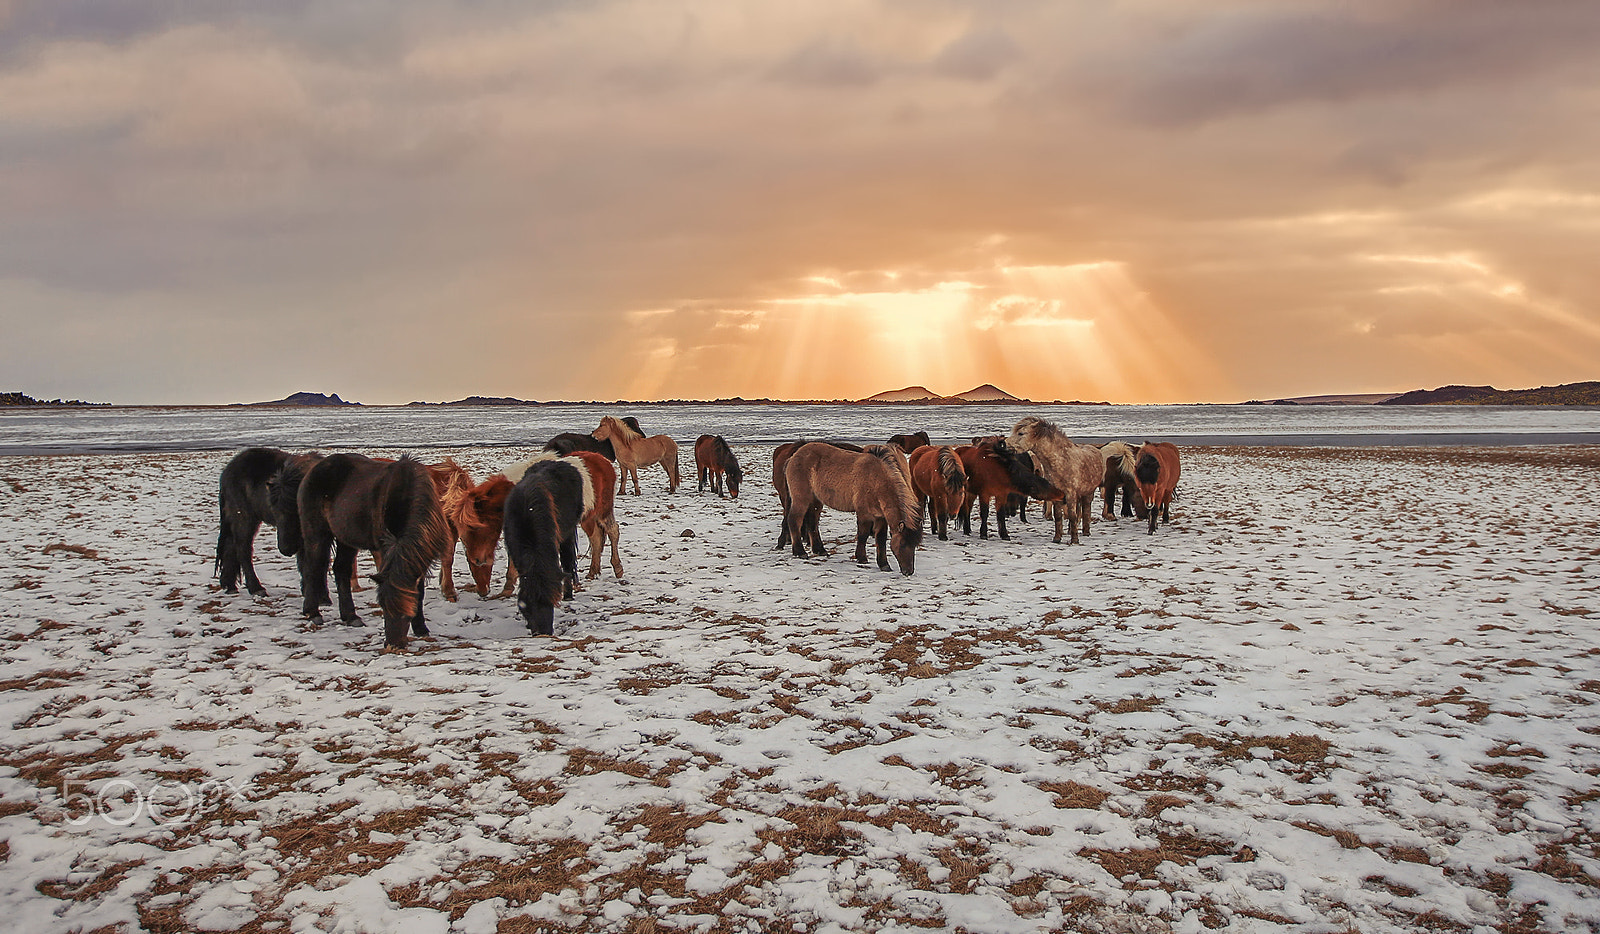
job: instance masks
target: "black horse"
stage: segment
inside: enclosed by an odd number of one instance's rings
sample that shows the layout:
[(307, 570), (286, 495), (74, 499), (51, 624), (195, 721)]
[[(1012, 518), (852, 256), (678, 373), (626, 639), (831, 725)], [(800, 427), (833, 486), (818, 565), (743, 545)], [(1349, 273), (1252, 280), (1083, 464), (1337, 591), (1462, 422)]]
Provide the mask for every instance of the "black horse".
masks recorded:
[(886, 443), (900, 447), (908, 455), (921, 446), (927, 446), (931, 444), (930, 437), (926, 431), (918, 431), (913, 433), (897, 434), (890, 437)]
[(576, 531), (584, 509), (584, 476), (569, 463), (553, 460), (532, 463), (510, 493), (505, 504), (504, 536), (508, 558), (518, 573), (518, 608), (533, 635), (553, 635), (554, 606), (573, 595), (576, 572)]
[[(222, 470), (219, 486), (220, 527), (213, 574), (219, 578), (224, 593), (236, 594), (241, 575), (249, 593), (262, 597), (267, 593), (253, 568), (253, 544), (262, 523), (277, 527), (279, 534), (278, 550), (286, 556), (296, 556), (300, 547), (298, 512), (295, 499), (299, 481), (320, 455), (294, 455), (274, 448), (252, 447), (237, 453)], [(273, 490), (280, 486), (288, 486), (288, 498), (274, 497)]]
[(383, 463), (358, 454), (336, 454), (324, 458), (311, 467), (297, 489), (302, 547), (299, 559), (304, 617), (321, 622), (319, 606), (329, 603), (327, 577), (331, 555), (337, 584), (341, 622), (359, 626), (350, 586), (357, 550), (372, 550), (380, 556), (378, 570), (371, 578), (378, 584), (377, 598), (385, 619), (385, 642), (388, 647), (405, 648), (408, 628), (417, 636), (429, 635), (422, 612), (422, 597), (428, 571), (450, 543), (449, 530), (427, 467), (409, 457)]
[[(561, 456), (569, 456), (578, 451), (588, 451), (601, 454), (614, 462), (616, 458), (613, 443), (609, 440), (600, 440), (587, 433), (563, 432), (549, 439), (541, 450), (545, 452), (554, 452)], [(635, 417), (627, 416), (620, 420), (642, 436), (644, 433)]]

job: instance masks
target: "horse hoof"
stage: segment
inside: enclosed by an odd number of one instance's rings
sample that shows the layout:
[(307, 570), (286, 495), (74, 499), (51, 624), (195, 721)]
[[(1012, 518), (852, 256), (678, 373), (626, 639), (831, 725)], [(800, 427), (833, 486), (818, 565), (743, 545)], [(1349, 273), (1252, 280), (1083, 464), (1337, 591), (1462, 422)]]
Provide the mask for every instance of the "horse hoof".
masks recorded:
[(444, 598), (449, 602), (454, 603), (458, 602), (458, 595), (455, 593), (447, 593), (443, 594)]
[(360, 617), (351, 617), (349, 618), (341, 618), (340, 623), (342, 625), (353, 627), (364, 627), (366, 624)]

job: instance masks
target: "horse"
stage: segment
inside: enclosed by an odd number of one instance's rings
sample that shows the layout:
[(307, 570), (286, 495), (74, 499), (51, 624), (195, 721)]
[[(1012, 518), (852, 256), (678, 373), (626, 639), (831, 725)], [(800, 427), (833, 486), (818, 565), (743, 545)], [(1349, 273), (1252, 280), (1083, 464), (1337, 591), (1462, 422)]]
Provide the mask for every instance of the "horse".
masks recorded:
[[(450, 526), (462, 545), (476, 589), (482, 600), (504, 597), (511, 593), (512, 583), (510, 577), (500, 594), (490, 593), (495, 552), (502, 530), (505, 500), (514, 484), (503, 474), (496, 474), (468, 489), (454, 489), (441, 496), (441, 507)], [(452, 545), (441, 570), (441, 585), (447, 599), (453, 600)]]
[(788, 460), (784, 469), (790, 498), (786, 514), (794, 556), (805, 557), (805, 542), (808, 532), (815, 555), (827, 555), (814, 521), (808, 528), (807, 518), (824, 506), (857, 514), (856, 562), (865, 565), (867, 537), (876, 538), (878, 568), (890, 570), (884, 549), (889, 542), (903, 576), (913, 575), (915, 552), (922, 538), (920, 501), (911, 487), (909, 466), (902, 450), (893, 446), (869, 445), (861, 453), (849, 452), (825, 443), (810, 443), (799, 448)]
[(1115, 521), (1116, 517), (1114, 513), (1117, 490), (1122, 492), (1121, 516), (1126, 517), (1136, 516), (1141, 519), (1147, 518), (1147, 510), (1138, 495), (1134, 472), (1136, 462), (1133, 446), (1124, 441), (1112, 441), (1100, 447), (1107, 461), (1103, 486), (1103, 501), (1102, 520)]
[(919, 431), (908, 434), (897, 434), (890, 437), (886, 443), (899, 446), (908, 456), (920, 447), (931, 445), (931, 441), (927, 431)]
[(598, 577), (603, 534), (610, 538), (613, 570), (620, 579), (623, 572), (617, 552), (619, 532), (613, 513), (611, 487), (615, 473), (609, 462), (591, 452), (581, 452), (570, 457), (543, 456), (518, 466), (522, 473), (506, 502), (505, 536), (509, 561), (508, 584), (519, 579), (518, 608), (533, 635), (553, 635), (554, 608), (563, 599), (570, 599), (577, 588), (575, 532), (581, 525), (589, 537), (591, 552), (590, 578)]
[(1015, 450), (1003, 439), (990, 435), (972, 445), (957, 447), (955, 452), (962, 462), (968, 478), (968, 487), (963, 497), (960, 511), (963, 533), (970, 536), (970, 510), (975, 499), (980, 506), (980, 537), (988, 539), (988, 519), (991, 499), (996, 501), (996, 515), (999, 538), (1009, 540), (1003, 513), (998, 508), (1010, 494), (1020, 494), (1042, 500), (1059, 500), (1063, 494), (1038, 473), (1030, 456), (1025, 452)]
[(408, 456), (387, 464), (356, 454), (336, 454), (323, 458), (309, 469), (299, 487), (297, 498), (304, 545), (299, 558), (304, 617), (320, 623), (320, 605), (328, 603), (327, 576), (331, 552), (337, 585), (341, 622), (359, 626), (349, 586), (357, 549), (371, 550), (379, 555), (379, 568), (372, 578), (378, 585), (377, 598), (385, 619), (385, 645), (400, 650), (407, 645), (407, 625), (418, 636), (429, 635), (423, 615), (422, 600), (427, 572), (448, 543), (449, 533), (428, 468)]
[(742, 470), (725, 439), (721, 436), (705, 434), (697, 439), (694, 449), (699, 482), (699, 491), (704, 492), (709, 478), (713, 490), (721, 497), (724, 476), (726, 476), (729, 497), (736, 499), (742, 478)]
[[(257, 577), (253, 564), (253, 541), (263, 522), (279, 529), (279, 551), (286, 556), (295, 556), (300, 548), (297, 508), (293, 499), (299, 480), (320, 455), (293, 455), (275, 448), (253, 447), (239, 452), (225, 466), (220, 477), (218, 494), (220, 525), (213, 575), (220, 579), (223, 593), (236, 594), (241, 574), (250, 595), (265, 596), (267, 592)], [(274, 478), (294, 474), (287, 499), (272, 497)]]
[[(787, 519), (788, 508), (790, 503), (787, 481), (784, 471), (786, 463), (798, 449), (811, 442), (799, 440), (779, 445), (773, 452), (772, 484), (777, 492), (782, 510), (781, 529), (776, 548), (781, 549), (790, 543), (790, 534)], [(864, 448), (847, 442), (825, 441), (820, 443), (827, 444), (843, 450), (855, 453), (862, 453)], [(807, 518), (808, 528), (815, 525), (816, 515)]]
[[(586, 486), (582, 488), (583, 510), (578, 519), (578, 527), (584, 531), (590, 543), (591, 566), (587, 575), (590, 580), (597, 578), (606, 540), (610, 540), (612, 569), (619, 580), (624, 575), (617, 548), (621, 531), (614, 514), (614, 494), (612, 488), (617, 472), (608, 460), (592, 452), (578, 452), (563, 458), (547, 452), (508, 468), (507, 475), (516, 475), (518, 483), (536, 464), (563, 461), (578, 470)], [(509, 594), (515, 586), (520, 574), (514, 562), (508, 565), (505, 587), (502, 595)], [(578, 590), (574, 571), (572, 590)]]
[(917, 449), (909, 458), (914, 489), (925, 502), (925, 511), (941, 542), (948, 539), (948, 523), (958, 510), (967, 487), (967, 478), (963, 465), (952, 446), (924, 446)]
[(1047, 506), (1047, 515), (1053, 514), (1055, 522), (1055, 543), (1061, 543), (1063, 511), (1066, 515), (1071, 544), (1079, 544), (1079, 526), (1085, 536), (1089, 533), (1093, 497), (1103, 484), (1106, 471), (1105, 456), (1098, 447), (1074, 443), (1055, 424), (1035, 416), (1025, 416), (1016, 423), (1008, 440), (1011, 445), (1033, 455), (1041, 475), (1062, 492), (1062, 499)]
[(678, 446), (668, 435), (658, 435), (647, 438), (615, 417), (604, 415), (599, 426), (592, 434), (597, 440), (610, 440), (615, 450), (619, 479), (618, 495), (625, 495), (627, 477), (632, 476), (635, 495), (640, 495), (638, 467), (659, 463), (669, 476), (669, 493), (675, 492), (680, 482)]
[(1146, 442), (1136, 449), (1134, 475), (1140, 497), (1148, 511), (1148, 534), (1154, 534), (1158, 511), (1164, 524), (1170, 521), (1170, 505), (1180, 474), (1179, 453), (1177, 447), (1167, 442)]
[[(548, 439), (541, 451), (555, 453), (561, 456), (567, 456), (579, 451), (588, 451), (601, 454), (611, 461), (617, 461), (613, 444), (608, 440), (600, 440), (588, 433), (565, 432)], [(627, 416), (620, 420), (642, 436), (643, 432), (635, 416)]]

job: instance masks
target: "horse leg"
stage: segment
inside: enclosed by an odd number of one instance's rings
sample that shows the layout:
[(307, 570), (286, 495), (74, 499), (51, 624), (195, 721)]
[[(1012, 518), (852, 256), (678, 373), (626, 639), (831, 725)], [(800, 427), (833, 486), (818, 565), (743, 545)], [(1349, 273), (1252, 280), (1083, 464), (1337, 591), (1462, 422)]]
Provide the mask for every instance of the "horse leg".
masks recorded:
[(1092, 492), (1080, 498), (1079, 507), (1082, 525), (1082, 535), (1087, 536), (1090, 531), (1092, 516), (1092, 501), (1093, 497)]
[(322, 622), (320, 606), (330, 602), (327, 592), (327, 577), (329, 566), (329, 549), (331, 543), (312, 540), (307, 536), (298, 558), (301, 581), (302, 603), (302, 617), (318, 623)]
[(416, 607), (414, 615), (410, 622), (413, 635), (420, 637), (430, 636), (430, 632), (425, 621), (423, 609), (423, 600), (427, 573), (425, 569), (418, 579), (416, 590)]
[(350, 625), (362, 625), (355, 609), (351, 589), (351, 577), (354, 571), (357, 550), (343, 542), (335, 542), (333, 569), (338, 595), (338, 603), (341, 622)]
[(807, 511), (804, 521), (804, 527), (809, 536), (814, 554), (823, 557), (827, 556), (830, 552), (825, 548), (820, 532), (820, 514), (822, 510), (821, 504), (817, 503)]
[(1001, 540), (1009, 541), (1009, 536), (1006, 527), (1006, 516), (1004, 511), (1000, 508), (1001, 504), (997, 498), (995, 505), (996, 524), (998, 531), (998, 535)]
[(960, 505), (960, 515), (962, 531), (964, 535), (970, 536), (971, 532), (970, 523), (972, 505), (975, 495), (969, 492), (963, 495)]
[(577, 577), (576, 568), (576, 544), (575, 535), (560, 543), (560, 561), (563, 571), (563, 598), (571, 600), (577, 587), (576, 582)]
[[(1109, 482), (1104, 484), (1101, 489), (1102, 497), (1102, 521), (1115, 521), (1115, 485)], [(1126, 498), (1123, 505), (1126, 506)]]
[(874, 534), (874, 524), (871, 518), (858, 518), (858, 525), (856, 539), (855, 562), (863, 565), (867, 563), (866, 551), (867, 540)]
[(980, 539), (988, 539), (988, 521), (990, 509), (990, 499), (987, 495), (979, 499), (980, 529)]
[(1158, 516), (1160, 509), (1158, 505), (1152, 505), (1148, 507), (1148, 525), (1147, 534), (1154, 534)]
[(708, 474), (708, 468), (703, 465), (697, 465), (698, 477), (698, 487), (697, 492), (704, 492), (707, 484)]
[(805, 542), (805, 509), (796, 509), (792, 503), (785, 515), (785, 534), (788, 538), (792, 549), (793, 556), (802, 558), (806, 557)]
[[(1055, 529), (1053, 542), (1058, 544), (1062, 541), (1063, 529), (1063, 523), (1064, 501), (1055, 503), (1050, 503), (1045, 506), (1047, 516), (1053, 514)], [(1076, 543), (1076, 532), (1075, 519), (1069, 516), (1069, 522), (1073, 523), (1071, 531), (1071, 537), (1072, 543)]]
[(583, 530), (587, 536), (591, 553), (591, 564), (585, 579), (592, 580), (598, 577), (605, 540), (604, 534), (599, 520), (591, 517), (583, 526)]
[(623, 575), (623, 570), (618, 551), (618, 546), (620, 535), (620, 526), (613, 517), (607, 521), (605, 528), (606, 533), (610, 540), (611, 554), (611, 562), (616, 578), (621, 579)]
[(500, 593), (498, 594), (497, 599), (503, 599), (513, 594), (517, 585), (518, 575), (517, 569), (508, 552), (507, 559), (507, 570), (505, 582)]
[(453, 562), (455, 555), (458, 538), (455, 528), (447, 522), (449, 530), (448, 545), (441, 557), (440, 570), (440, 587), (441, 593), (446, 600), (453, 603), (458, 601), (458, 595), (453, 580)]
[(891, 570), (886, 556), (887, 536), (887, 520), (881, 517), (874, 521), (874, 531), (876, 542), (876, 550), (877, 564), (880, 570)]

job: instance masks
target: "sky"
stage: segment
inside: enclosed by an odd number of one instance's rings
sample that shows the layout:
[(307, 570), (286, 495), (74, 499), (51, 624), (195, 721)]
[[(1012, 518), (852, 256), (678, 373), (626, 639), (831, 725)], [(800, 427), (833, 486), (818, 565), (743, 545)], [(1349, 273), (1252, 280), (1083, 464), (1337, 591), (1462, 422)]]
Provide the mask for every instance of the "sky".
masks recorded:
[(1600, 378), (1600, 7), (1588, 0), (1212, 0), (690, 2), (321, 0), (0, 0), (0, 391), (130, 404), (247, 403), (313, 390), (375, 405), (506, 395), (524, 399), (855, 398), (916, 384), (950, 395), (988, 382), (1031, 400), (1207, 402), (1486, 384), (1518, 388)]

